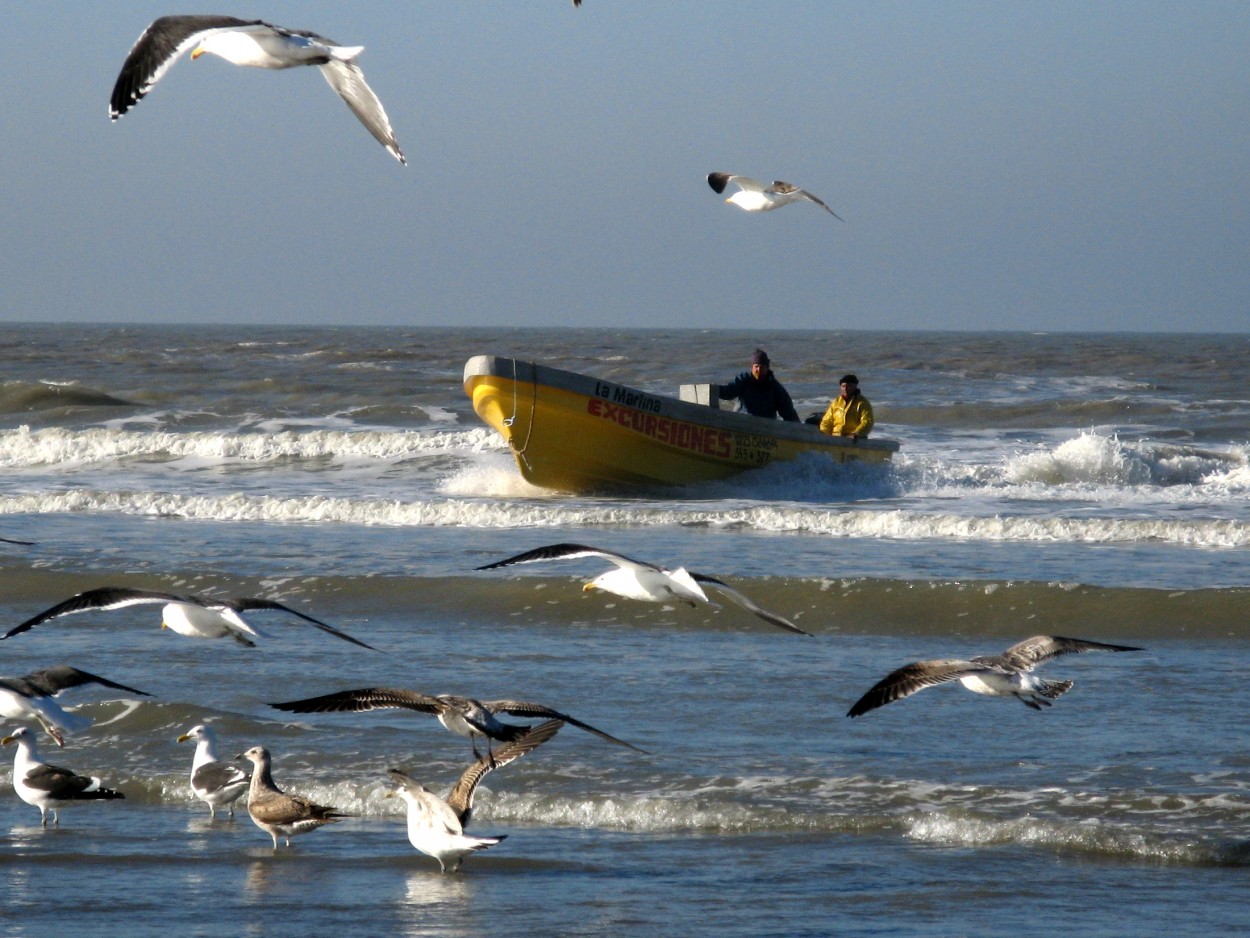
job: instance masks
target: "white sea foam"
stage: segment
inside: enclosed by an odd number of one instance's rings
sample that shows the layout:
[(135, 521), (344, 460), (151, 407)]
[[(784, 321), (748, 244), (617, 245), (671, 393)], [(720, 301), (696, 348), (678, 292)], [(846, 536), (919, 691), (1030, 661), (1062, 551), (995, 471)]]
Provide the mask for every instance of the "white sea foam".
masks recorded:
[(1048, 819), (1029, 816), (1009, 819), (974, 817), (935, 811), (916, 816), (908, 822), (907, 836), (919, 841), (945, 846), (970, 847), (1021, 845), (1065, 851), (1131, 857), (1166, 863), (1186, 863), (1201, 859), (1209, 853), (1190, 839), (1175, 839), (1105, 824), (1095, 817), (1077, 821)]
[[(580, 507), (557, 498), (510, 502), (497, 499), (455, 498), (414, 501), (380, 498), (353, 498), (318, 495), (274, 496), (234, 492), (218, 495), (133, 491), (102, 491), (82, 488), (66, 492), (0, 495), (0, 514), (32, 514), (74, 512), (102, 512), (189, 518), (200, 520), (377, 525), (411, 527), (464, 526), (492, 529), (571, 527), (739, 527), (745, 530), (904, 540), (950, 539), (1004, 542), (1079, 542), (1089, 544), (1124, 544), (1142, 542), (1204, 548), (1250, 547), (1250, 523), (1229, 520), (1060, 517), (1050, 515), (1015, 517), (976, 517), (943, 513), (925, 514), (902, 510), (834, 510), (763, 506), (719, 509), (654, 508), (627, 503)], [(502, 489), (514, 484), (502, 474), (497, 476)]]
[(0, 433), (0, 468), (11, 470), (53, 466), (67, 468), (138, 459), (175, 460), (185, 458), (261, 463), (277, 460), (361, 457), (379, 461), (390, 461), (438, 451), (497, 449), (505, 445), (486, 427), (455, 431), (349, 431), (326, 429), (299, 431), (284, 429), (277, 432), (179, 432), (97, 428), (74, 430), (55, 428), (35, 430), (23, 427)]
[(1247, 467), (1247, 453), (1243, 451), (1220, 451), (1155, 443), (1124, 443), (1115, 435), (1086, 432), (1061, 444), (1053, 450), (1026, 454), (1008, 459), (1003, 471), (1006, 481), (1019, 484), (1042, 483), (1049, 485), (1086, 484), (1120, 486), (1234, 484)]

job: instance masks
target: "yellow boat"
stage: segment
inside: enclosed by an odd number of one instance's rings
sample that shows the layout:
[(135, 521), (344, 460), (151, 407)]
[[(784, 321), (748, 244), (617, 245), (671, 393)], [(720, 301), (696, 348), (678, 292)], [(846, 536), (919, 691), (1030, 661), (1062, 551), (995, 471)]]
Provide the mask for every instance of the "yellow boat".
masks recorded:
[(574, 492), (685, 484), (718, 479), (809, 453), (824, 453), (834, 461), (888, 461), (900, 444), (886, 439), (858, 440), (824, 435), (813, 425), (760, 418), (720, 408), (715, 385), (685, 385), (676, 399), (585, 375), (498, 356), (480, 355), (467, 360), (463, 384), (477, 414), (507, 440), (523, 477), (536, 486)]

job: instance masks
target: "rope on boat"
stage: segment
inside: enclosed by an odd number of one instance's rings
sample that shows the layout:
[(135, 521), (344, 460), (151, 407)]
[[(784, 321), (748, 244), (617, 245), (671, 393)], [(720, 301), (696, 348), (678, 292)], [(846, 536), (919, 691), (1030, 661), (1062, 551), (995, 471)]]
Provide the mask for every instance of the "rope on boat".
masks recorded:
[[(531, 438), (536, 410), (537, 386), (537, 379), (536, 364), (531, 362), (532, 376), (532, 393), (530, 405), (530, 412), (525, 442), (518, 448), (513, 439), (509, 437), (509, 444), (518, 458), (524, 461), (527, 469), (532, 472), (532, 468), (524, 457)], [(512, 428), (515, 423), (519, 406), (517, 360), (512, 359), (514, 398), (512, 415), (503, 421), (504, 425)]]

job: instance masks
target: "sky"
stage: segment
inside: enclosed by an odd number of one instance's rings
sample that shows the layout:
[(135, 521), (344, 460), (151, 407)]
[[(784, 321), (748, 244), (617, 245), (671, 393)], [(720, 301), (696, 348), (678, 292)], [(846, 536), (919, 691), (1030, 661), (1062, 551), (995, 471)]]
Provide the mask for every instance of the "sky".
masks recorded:
[[(0, 141), (0, 317), (3, 321), (421, 325), (1098, 331), (1250, 331), (1250, 4), (1240, 0), (990, 2), (599, 0), (409, 0), (216, 3), (207, 10), (313, 31), (365, 50), (357, 62), (388, 112), (409, 166), (400, 166), (355, 119), (314, 68), (273, 71), (236, 67), (214, 56), (180, 60), (146, 98), (114, 124), (107, 116), (109, 93), (128, 50), (152, 18), (187, 8), (67, 0), (6, 6), (0, 106), (6, 116)], [(751, 215), (725, 203), (705, 182), (711, 170), (789, 181), (819, 195), (845, 222), (806, 202)]]

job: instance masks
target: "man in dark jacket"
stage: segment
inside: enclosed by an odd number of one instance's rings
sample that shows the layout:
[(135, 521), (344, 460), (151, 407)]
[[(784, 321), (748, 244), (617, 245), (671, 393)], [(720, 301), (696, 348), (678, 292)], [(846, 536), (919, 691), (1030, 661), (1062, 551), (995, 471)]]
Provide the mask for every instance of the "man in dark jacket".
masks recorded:
[(786, 421), (800, 422), (789, 394), (771, 371), (769, 358), (766, 352), (757, 348), (752, 354), (750, 371), (742, 373), (729, 384), (718, 386), (720, 399), (740, 400), (742, 407), (751, 415), (772, 419), (779, 416)]

